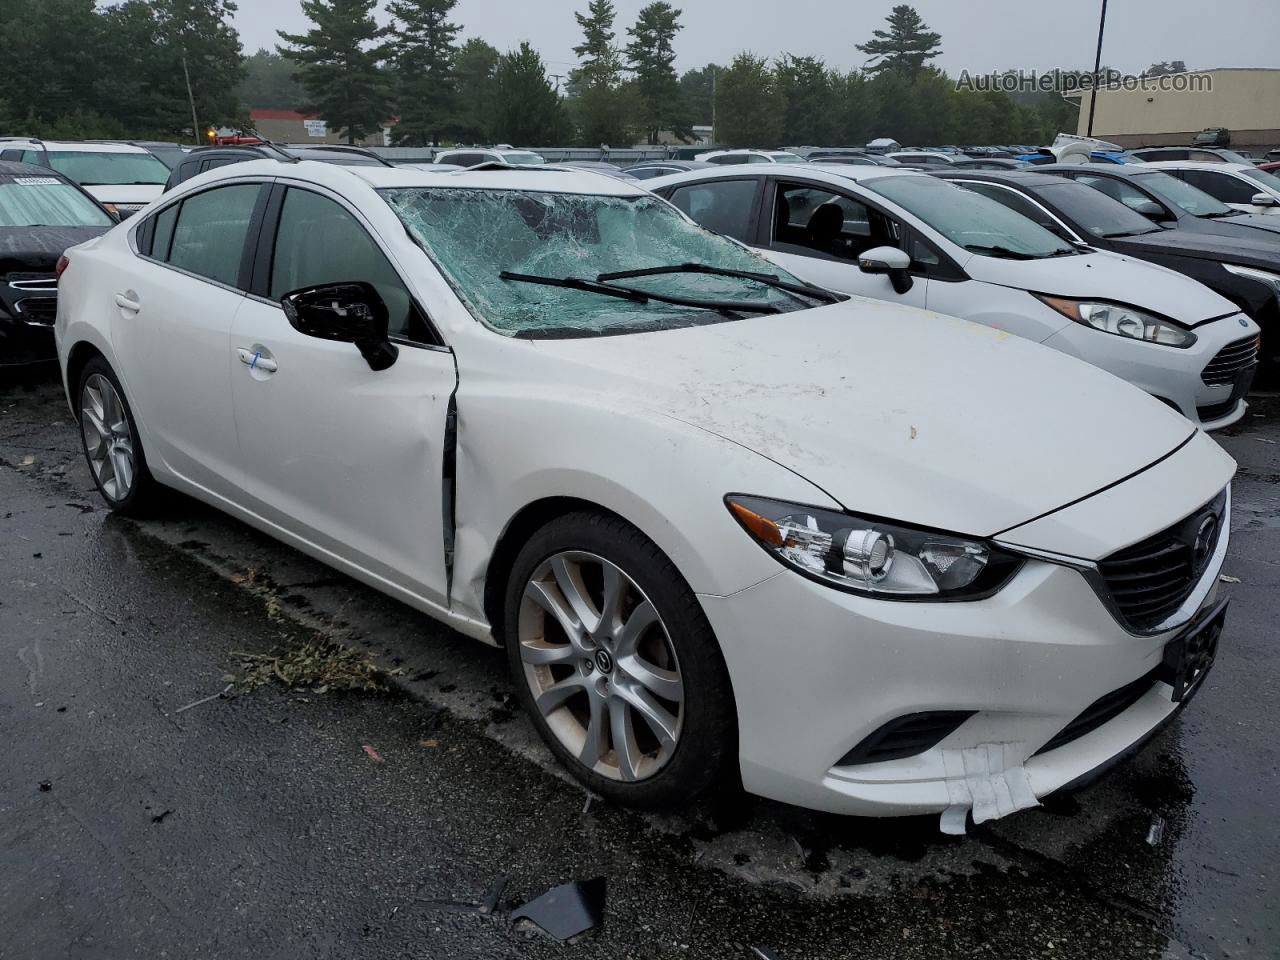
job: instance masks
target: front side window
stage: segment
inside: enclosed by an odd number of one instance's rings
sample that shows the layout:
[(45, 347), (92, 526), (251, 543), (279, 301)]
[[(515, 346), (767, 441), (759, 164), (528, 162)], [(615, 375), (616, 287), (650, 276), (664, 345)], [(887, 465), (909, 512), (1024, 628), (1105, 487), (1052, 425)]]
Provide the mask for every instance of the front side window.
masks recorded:
[(1220, 217), (1230, 215), (1233, 211), (1214, 197), (1192, 185), (1174, 176), (1159, 172), (1143, 173), (1138, 179), (1142, 186), (1172, 203), (1191, 215), (1199, 217)]
[(292, 188), (285, 195), (276, 236), (270, 278), (270, 299), (277, 300), (295, 290), (320, 284), (359, 281), (371, 283), (388, 307), (390, 335), (420, 339), (421, 331), (414, 329), (412, 299), (400, 276), (366, 231), (344, 207), (330, 199), (309, 191)]
[(1182, 179), (1193, 186), (1209, 194), (1225, 204), (1239, 204), (1246, 205), (1252, 203), (1252, 197), (1260, 191), (1247, 181), (1228, 174), (1210, 170), (1180, 170)]
[(1280, 178), (1271, 172), (1258, 169), (1251, 169), (1242, 171), (1242, 175), (1263, 185), (1273, 191), (1280, 192)]
[(1154, 202), (1149, 196), (1132, 184), (1115, 178), (1085, 174), (1073, 178), (1086, 185), (1132, 209), (1136, 210), (1143, 205)]
[(895, 225), (856, 200), (823, 188), (795, 185), (779, 184), (775, 195), (772, 232), (773, 247), (781, 250), (802, 253), (812, 252), (844, 260), (856, 260), (861, 253), (876, 246), (897, 245)]
[(1035, 193), (1044, 197), (1045, 201), (1063, 212), (1086, 233), (1094, 237), (1109, 238), (1138, 235), (1155, 232), (1161, 230), (1144, 217), (1089, 187), (1068, 179), (1056, 184), (1036, 187)]
[(0, 227), (62, 226), (67, 227), (109, 227), (114, 223), (107, 214), (75, 187), (52, 177), (37, 176), (0, 177)]
[[(627, 289), (697, 302), (688, 304), (624, 298), (596, 291), (532, 282), (530, 278), (596, 282), (601, 274), (690, 264), (767, 274), (793, 284), (801, 282), (756, 254), (689, 222), (664, 202), (651, 196), (611, 196), (457, 187), (383, 189), (381, 194), (476, 316), (499, 332), (514, 335), (584, 336), (647, 331), (735, 320), (761, 312), (786, 312), (816, 305), (804, 297), (746, 278), (678, 272), (605, 281), (607, 289)], [(724, 305), (762, 308), (738, 313)]]
[(976, 191), (984, 184), (965, 184), (972, 189), (958, 189), (951, 183), (924, 176), (891, 176), (863, 182), (867, 188), (885, 197), (915, 216), (957, 245), (975, 254), (1018, 259), (1037, 259), (1074, 253), (1073, 247), (1044, 227), (1006, 205)]
[(750, 243), (752, 215), (758, 184), (756, 178), (745, 179), (698, 183), (676, 188), (670, 196), (671, 202), (704, 228)]
[(165, 164), (149, 153), (129, 153), (51, 150), (47, 155), (47, 165), (84, 186), (123, 185), (164, 185), (168, 179), (170, 171)]
[(173, 266), (229, 286), (238, 286), (239, 273), (254, 208), (261, 188), (259, 184), (237, 184), (203, 191), (183, 200), (179, 209), (167, 262)]

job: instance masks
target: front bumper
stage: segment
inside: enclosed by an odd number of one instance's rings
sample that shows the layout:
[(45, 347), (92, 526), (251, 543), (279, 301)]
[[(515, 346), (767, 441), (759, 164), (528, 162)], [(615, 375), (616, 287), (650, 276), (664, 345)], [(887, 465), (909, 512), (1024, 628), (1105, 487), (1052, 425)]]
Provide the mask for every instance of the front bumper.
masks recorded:
[(1258, 334), (1258, 325), (1241, 313), (1195, 327), (1197, 342), (1187, 349), (1160, 346), (1103, 333), (1077, 323), (1068, 324), (1043, 343), (1105, 369), (1174, 407), (1186, 417), (1206, 430), (1215, 430), (1231, 425), (1243, 417), (1247, 409), (1245, 398), (1256, 371), (1252, 368), (1231, 384), (1206, 384), (1202, 378), (1204, 370), (1227, 344)]
[(0, 312), (0, 367), (19, 366), (48, 362), (56, 359), (56, 350), (52, 324), (28, 322)]

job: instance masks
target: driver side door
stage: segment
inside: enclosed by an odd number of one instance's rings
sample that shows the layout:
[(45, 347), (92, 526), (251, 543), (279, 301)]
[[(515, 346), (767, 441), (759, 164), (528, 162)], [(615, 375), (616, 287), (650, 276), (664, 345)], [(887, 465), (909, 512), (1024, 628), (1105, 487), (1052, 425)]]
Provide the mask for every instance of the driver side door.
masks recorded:
[[(230, 340), (231, 389), (247, 507), (322, 559), (342, 561), (430, 606), (446, 608), (451, 478), (446, 478), (449, 411), (457, 380), (454, 360), (367, 224), (353, 207), (319, 187), (276, 184), (269, 202), (255, 261), (251, 290), (235, 319)], [(306, 336), (291, 325), (279, 302), (284, 294), (313, 285), (361, 280), (374, 286), (389, 309), (389, 335), (399, 353), (388, 369), (374, 371), (353, 344)]]

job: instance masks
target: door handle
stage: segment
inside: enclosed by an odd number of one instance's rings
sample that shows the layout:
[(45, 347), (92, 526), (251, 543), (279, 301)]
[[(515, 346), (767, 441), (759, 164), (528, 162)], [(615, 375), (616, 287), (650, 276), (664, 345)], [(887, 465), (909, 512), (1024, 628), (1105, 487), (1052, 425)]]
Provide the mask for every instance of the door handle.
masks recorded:
[(268, 373), (275, 373), (278, 369), (278, 365), (275, 360), (265, 356), (259, 351), (255, 351), (241, 347), (236, 349), (240, 362), (252, 369), (258, 369)]
[(114, 298), (115, 304), (123, 310), (134, 312), (140, 311), (141, 306), (137, 298), (137, 294), (130, 290), (123, 294), (116, 294)]

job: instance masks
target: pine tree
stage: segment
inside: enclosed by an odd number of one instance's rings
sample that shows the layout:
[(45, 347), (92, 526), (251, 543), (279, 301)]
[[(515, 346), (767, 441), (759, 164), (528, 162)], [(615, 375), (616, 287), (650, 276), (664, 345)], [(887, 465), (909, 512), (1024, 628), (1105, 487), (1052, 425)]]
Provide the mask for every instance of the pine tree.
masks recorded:
[[(152, 0), (159, 38), (171, 67), (171, 75), (163, 84), (172, 117), (170, 129), (180, 130), (191, 124), (191, 103), (188, 97), (188, 77), (195, 111), (195, 122), (200, 128), (236, 124), (241, 118), (238, 88), (245, 75), (244, 58), (239, 36), (231, 22), (238, 5), (228, 0)], [(201, 132), (198, 128), (193, 134), (199, 139)]]
[(637, 112), (632, 89), (623, 84), (621, 53), (614, 43), (615, 34), (613, 28), (616, 12), (611, 0), (590, 0), (587, 14), (575, 13), (575, 17), (584, 34), (583, 42), (574, 48), (574, 52), (582, 59), (578, 67), (571, 71), (569, 86), (572, 96), (572, 109), (577, 123), (579, 141), (588, 145), (630, 143), (632, 139), (632, 117)]
[(674, 37), (683, 28), (679, 22), (681, 11), (662, 0), (657, 0), (642, 9), (634, 26), (627, 30), (632, 39), (625, 50), (629, 67), (634, 73), (642, 109), (641, 120), (649, 143), (656, 143), (660, 130), (667, 129), (686, 139), (691, 137), (678, 79), (673, 66), (675, 58), (673, 46)]
[(565, 136), (567, 124), (559, 97), (547, 79), (542, 58), (527, 42), (522, 42), (517, 50), (503, 55), (499, 59), (495, 73), (495, 108), (492, 134), (498, 140), (517, 145), (531, 146), (556, 142)]
[(354, 143), (379, 130), (392, 114), (388, 80), (380, 65), (387, 55), (386, 45), (382, 41), (387, 30), (378, 26), (372, 15), (376, 0), (303, 0), (302, 9), (314, 25), (306, 34), (277, 33), (289, 46), (279, 46), (277, 51), (298, 64), (298, 75), (308, 94), (307, 111), (324, 119), (332, 129), (347, 137), (348, 143)]
[(716, 88), (717, 138), (720, 143), (733, 147), (772, 147), (780, 141), (786, 99), (778, 90), (773, 72), (764, 58), (744, 53), (735, 57), (730, 66), (719, 75)]
[(394, 131), (397, 145), (439, 145), (442, 133), (451, 132), (456, 116), (455, 60), (457, 55), (456, 36), (461, 27), (447, 20), (457, 0), (398, 0), (388, 5), (388, 10), (395, 19), (391, 28), (391, 48), (397, 71), (397, 99), (400, 117)]
[(887, 19), (889, 30), (874, 30), (874, 39), (856, 48), (871, 57), (881, 57), (880, 62), (869, 67), (870, 72), (880, 73), (886, 70), (900, 71), (911, 77), (915, 76), (927, 60), (934, 58), (941, 54), (941, 35), (930, 31), (915, 9), (908, 5), (902, 4), (894, 7), (891, 14)]
[(481, 39), (471, 38), (462, 45), (456, 57), (455, 70), (457, 113), (453, 126), (455, 134), (461, 142), (481, 143), (490, 141), (496, 103), (496, 71), (500, 56), (499, 51)]
[(613, 29), (616, 13), (613, 3), (608, 0), (590, 0), (587, 15), (575, 12), (574, 16), (584, 33), (583, 42), (572, 49), (580, 59), (580, 65), (570, 73), (570, 82), (584, 85), (597, 84), (616, 86), (621, 78), (622, 64), (618, 48), (614, 44), (615, 33)]

